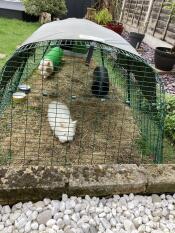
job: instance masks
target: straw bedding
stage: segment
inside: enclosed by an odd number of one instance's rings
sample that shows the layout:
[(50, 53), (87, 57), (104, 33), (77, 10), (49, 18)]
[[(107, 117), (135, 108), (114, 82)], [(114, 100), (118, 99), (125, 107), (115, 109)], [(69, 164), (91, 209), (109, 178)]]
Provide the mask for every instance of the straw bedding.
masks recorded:
[[(136, 140), (139, 136), (139, 131), (134, 121), (131, 110), (128, 106), (121, 101), (120, 96), (120, 91), (110, 83), (110, 92), (109, 99), (102, 100), (91, 95), (91, 90), (92, 74), (96, 65), (93, 61), (89, 67), (85, 66), (83, 59), (79, 58), (66, 57), (60, 70), (51, 77), (47, 79), (43, 80), (37, 70), (25, 83), (31, 85), (31, 91), (28, 95), (27, 101), (19, 104), (14, 104), (5, 111), (3, 118), (0, 119), (0, 131), (1, 153), (6, 154), (10, 153), (12, 157), (11, 162), (16, 164), (41, 165), (98, 164), (107, 163), (139, 163), (141, 158), (137, 149)], [(69, 143), (61, 144), (55, 136), (49, 125), (47, 115), (48, 105), (52, 100), (56, 100), (65, 104), (69, 107), (72, 119), (77, 121), (77, 126), (74, 141)]]

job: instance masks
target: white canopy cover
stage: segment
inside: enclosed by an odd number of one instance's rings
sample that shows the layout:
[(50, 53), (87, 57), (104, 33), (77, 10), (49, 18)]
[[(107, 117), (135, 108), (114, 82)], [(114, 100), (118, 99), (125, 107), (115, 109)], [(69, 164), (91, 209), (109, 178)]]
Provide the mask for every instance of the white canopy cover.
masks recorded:
[(101, 42), (105, 44), (113, 46), (139, 56), (139, 55), (135, 49), (124, 39), (118, 34), (109, 29), (106, 28), (86, 19), (68, 18), (69, 19), (55, 21), (50, 23), (45, 24), (42, 26), (31, 35), (23, 44), (23, 45), (27, 45), (27, 44), (50, 40), (57, 40), (61, 39), (70, 40), (88, 40), (92, 41)]

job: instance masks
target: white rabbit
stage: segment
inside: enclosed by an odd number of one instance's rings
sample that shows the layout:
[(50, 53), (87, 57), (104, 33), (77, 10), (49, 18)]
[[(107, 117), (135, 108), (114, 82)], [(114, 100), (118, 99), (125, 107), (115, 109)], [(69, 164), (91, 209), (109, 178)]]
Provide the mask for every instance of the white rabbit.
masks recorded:
[(43, 77), (43, 78), (47, 78), (48, 77), (52, 74), (54, 70), (54, 66), (52, 61), (51, 60), (43, 59), (42, 59), (38, 68), (40, 72)]
[(58, 137), (60, 142), (63, 143), (74, 140), (73, 139), (75, 134), (76, 126), (77, 121), (72, 121), (68, 107), (62, 103), (54, 101), (53, 101), (49, 104), (48, 111), (48, 120), (51, 127), (54, 132), (55, 136), (57, 136)]

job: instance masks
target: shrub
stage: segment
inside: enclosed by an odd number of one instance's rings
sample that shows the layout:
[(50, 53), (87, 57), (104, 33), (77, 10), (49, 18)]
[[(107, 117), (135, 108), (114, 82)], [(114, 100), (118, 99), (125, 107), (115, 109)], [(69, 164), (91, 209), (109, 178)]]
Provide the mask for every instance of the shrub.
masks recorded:
[(30, 0), (22, 0), (24, 4), (26, 13), (33, 15), (37, 15), (35, 16), (41, 15), (42, 12), (46, 12), (51, 14), (52, 15), (56, 17), (60, 17), (66, 14), (67, 12), (66, 3), (65, 5), (65, 0)]
[(107, 10), (109, 9), (105, 8), (101, 10), (96, 13), (95, 20), (98, 24), (105, 25), (110, 22), (112, 21), (112, 14)]
[(165, 120), (165, 132), (168, 137), (170, 137), (170, 138), (173, 142), (174, 144), (175, 142), (175, 96), (173, 95), (167, 95), (166, 97), (167, 113)]

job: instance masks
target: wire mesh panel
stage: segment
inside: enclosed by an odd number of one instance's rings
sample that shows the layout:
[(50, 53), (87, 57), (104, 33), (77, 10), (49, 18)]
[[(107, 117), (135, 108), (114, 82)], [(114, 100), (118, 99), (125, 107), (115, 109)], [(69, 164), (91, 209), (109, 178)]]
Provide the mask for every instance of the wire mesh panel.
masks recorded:
[[(0, 164), (53, 165), (93, 164), (118, 163), (138, 163), (162, 162), (162, 146), (164, 122), (164, 92), (162, 84), (152, 68), (137, 56), (103, 44), (89, 41), (59, 40), (32, 44), (24, 46), (17, 50), (2, 69), (0, 79)], [(25, 85), (29, 89), (22, 89)]]

